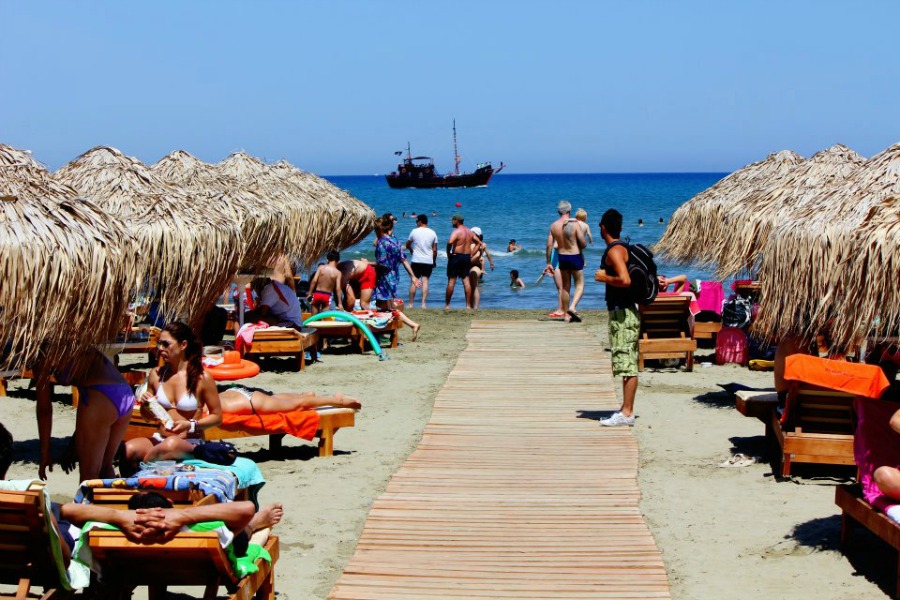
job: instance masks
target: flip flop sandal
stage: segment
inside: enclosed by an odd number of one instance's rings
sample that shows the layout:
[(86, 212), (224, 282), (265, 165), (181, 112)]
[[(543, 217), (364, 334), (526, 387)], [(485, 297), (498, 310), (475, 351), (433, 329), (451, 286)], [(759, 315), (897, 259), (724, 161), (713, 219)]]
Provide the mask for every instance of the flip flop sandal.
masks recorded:
[(563, 318), (565, 315), (565, 313), (559, 312), (560, 313), (554, 312), (550, 313), (548, 313), (547, 317), (554, 318)]
[(570, 316), (571, 322), (577, 322), (575, 323), (582, 322), (582, 321), (581, 317), (575, 312), (570, 310), (566, 313)]

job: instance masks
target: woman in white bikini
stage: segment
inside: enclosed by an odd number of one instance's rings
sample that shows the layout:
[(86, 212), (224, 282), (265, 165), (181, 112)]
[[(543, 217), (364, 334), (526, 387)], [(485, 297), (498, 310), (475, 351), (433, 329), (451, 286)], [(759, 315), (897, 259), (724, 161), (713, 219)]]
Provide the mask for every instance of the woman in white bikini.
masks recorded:
[(158, 352), (165, 364), (150, 371), (147, 390), (141, 397), (142, 409), (147, 406), (147, 402), (154, 399), (167, 411), (172, 422), (168, 430), (162, 423), (152, 438), (137, 438), (127, 441), (125, 447), (125, 461), (132, 465), (145, 461), (164, 459), (180, 459), (190, 455), (195, 447), (204, 441), (203, 430), (220, 425), (222, 418), (222, 409), (215, 382), (204, 370), (201, 363), (202, 343), (185, 323), (173, 322), (166, 326), (159, 335)]

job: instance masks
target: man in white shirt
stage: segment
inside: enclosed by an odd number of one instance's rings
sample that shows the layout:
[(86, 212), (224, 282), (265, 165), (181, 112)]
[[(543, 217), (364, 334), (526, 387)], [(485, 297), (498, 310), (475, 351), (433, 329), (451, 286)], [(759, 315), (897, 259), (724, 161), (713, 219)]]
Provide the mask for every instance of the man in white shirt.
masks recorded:
[(292, 327), (299, 330), (302, 328), (302, 307), (296, 294), (288, 285), (272, 279), (265, 286), (259, 297), (257, 308), (254, 312), (253, 318), (256, 322), (261, 320), (273, 325)]
[[(406, 248), (412, 252), (411, 265), (414, 275), (422, 281), (422, 309), (426, 308), (429, 279), (433, 269), (436, 264), (438, 241), (436, 233), (428, 227), (428, 218), (425, 214), (421, 214), (416, 217), (417, 226), (410, 234), (406, 243)], [(413, 307), (415, 296), (416, 286), (411, 284), (409, 292), (409, 306)]]

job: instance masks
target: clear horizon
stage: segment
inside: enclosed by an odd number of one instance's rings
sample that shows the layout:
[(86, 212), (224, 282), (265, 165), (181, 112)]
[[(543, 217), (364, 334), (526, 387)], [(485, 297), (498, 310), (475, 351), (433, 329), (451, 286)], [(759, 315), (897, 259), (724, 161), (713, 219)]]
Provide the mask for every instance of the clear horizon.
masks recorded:
[(462, 169), (471, 171), (478, 162), (506, 163), (508, 174), (565, 173), (727, 173), (786, 148), (807, 156), (841, 142), (867, 158), (900, 140), (895, 98), (900, 94), (900, 54), (893, 49), (894, 25), (900, 15), (900, 3), (879, 0), (856, 5), (835, 1), (723, 3), (709, 1), (616, 3), (612, 2), (463, 1), (405, 5), (381, 1), (324, 3), (266, 2), (57, 2), (0, 0), (8, 48), (14, 52), (0, 67), (0, 142), (33, 151), (34, 157), (54, 170), (96, 145), (110, 145), (149, 164), (180, 148), (207, 162), (218, 162), (239, 149), (271, 162), (284, 158), (304, 170), (333, 176), (390, 172), (397, 163), (393, 153), (410, 143), (415, 153), (432, 156), (441, 172), (452, 169), (452, 120), (456, 118)]

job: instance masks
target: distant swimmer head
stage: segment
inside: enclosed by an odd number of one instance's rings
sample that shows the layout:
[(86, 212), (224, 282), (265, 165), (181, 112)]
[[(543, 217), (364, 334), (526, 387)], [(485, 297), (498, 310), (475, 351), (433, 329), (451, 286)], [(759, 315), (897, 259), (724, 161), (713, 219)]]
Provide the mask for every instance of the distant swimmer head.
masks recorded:
[(578, 220), (582, 222), (586, 222), (587, 220), (588, 214), (586, 210), (582, 208), (580, 208), (576, 211), (575, 218)]
[(563, 215), (567, 214), (571, 212), (571, 203), (566, 200), (561, 200), (558, 204), (557, 208), (559, 215)]
[(640, 217), (638, 220), (638, 226), (643, 226), (643, 221)]
[(659, 219), (659, 223), (664, 223), (664, 219), (662, 217)]
[(516, 242), (516, 240), (515, 239), (511, 239), (509, 242), (510, 245), (514, 245)]

